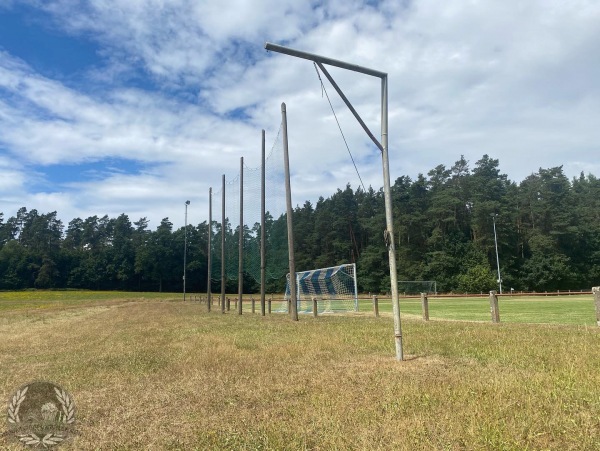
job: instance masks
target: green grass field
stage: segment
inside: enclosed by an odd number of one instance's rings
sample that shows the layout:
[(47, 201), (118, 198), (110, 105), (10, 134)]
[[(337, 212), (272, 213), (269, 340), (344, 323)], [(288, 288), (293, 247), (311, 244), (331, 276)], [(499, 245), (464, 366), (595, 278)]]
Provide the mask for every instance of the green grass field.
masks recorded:
[[(569, 296), (499, 296), (499, 302), (500, 318), (502, 322), (595, 325), (596, 321), (594, 301), (592, 295), (571, 295)], [(453, 298), (429, 297), (429, 311), (430, 319), (462, 320), (471, 321), (491, 321), (489, 297), (465, 297)], [(412, 298), (400, 298), (401, 313), (422, 316), (421, 303), (420, 299)], [(380, 302), (380, 311), (391, 312), (391, 301), (383, 298)], [(368, 301), (362, 301), (360, 310), (372, 311), (372, 303)]]
[(142, 293), (95, 291), (67, 290), (46, 291), (41, 290), (12, 291), (0, 291), (0, 314), (3, 312), (23, 310), (33, 310), (74, 307), (97, 303), (105, 301), (122, 302), (139, 299), (181, 299), (182, 295), (170, 293)]
[[(392, 319), (388, 312), (376, 319), (369, 308), (361, 315), (302, 315), (298, 323), (283, 315), (236, 314), (233, 310), (224, 315), (216, 308), (207, 314), (205, 304), (181, 301), (181, 294), (154, 294), (67, 292), (0, 293), (0, 397), (6, 400), (22, 385), (33, 380), (49, 380), (63, 386), (73, 395), (77, 408), (76, 435), (60, 449), (183, 450), (229, 449), (250, 450), (440, 449), (447, 450), (600, 450), (600, 327), (595, 326), (592, 299), (553, 299), (541, 309), (525, 314), (519, 308), (533, 309), (542, 300), (515, 305), (514, 320), (492, 325), (486, 299), (432, 303), (429, 310), (438, 309), (438, 317), (426, 323), (420, 319), (420, 300), (402, 301), (405, 362), (395, 361)], [(559, 324), (523, 324), (523, 320), (542, 311), (553, 322), (571, 311), (581, 312)], [(0, 449), (24, 449), (4, 430), (0, 437)], [(501, 319), (511, 316), (501, 299)]]

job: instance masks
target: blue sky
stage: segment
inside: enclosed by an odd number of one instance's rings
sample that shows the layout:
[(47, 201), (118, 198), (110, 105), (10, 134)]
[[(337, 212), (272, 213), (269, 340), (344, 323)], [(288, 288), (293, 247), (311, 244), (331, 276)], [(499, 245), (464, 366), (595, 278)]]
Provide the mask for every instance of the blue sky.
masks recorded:
[[(132, 222), (146, 215), (153, 229), (166, 216), (178, 227), (183, 223), (184, 201), (190, 198), (189, 219), (197, 224), (208, 218), (208, 188), (219, 189), (222, 173), (230, 180), (238, 174), (241, 155), (249, 167), (259, 166), (261, 129), (266, 129), (268, 144), (273, 142), (279, 127), (281, 102), (287, 103), (295, 204), (327, 196), (349, 183), (355, 188), (360, 184), (310, 62), (264, 51), (265, 40), (373, 68), (389, 74), (390, 158), (392, 180), (404, 174), (414, 178), (441, 163), (449, 167), (464, 154), (472, 168), (484, 153), (500, 160), (500, 170), (516, 183), (540, 169), (562, 165), (569, 178), (583, 172), (600, 176), (599, 142), (600, 81), (600, 2), (583, 0), (514, 2), (448, 0), (390, 1), (220, 0), (78, 1), (0, 0), (0, 212), (12, 217), (21, 206), (45, 212), (56, 210), (65, 223), (76, 217), (128, 214)], [(331, 87), (327, 88), (365, 184), (381, 187), (380, 156)], [(332, 68), (331, 73), (375, 134), (379, 134), (379, 80)]]

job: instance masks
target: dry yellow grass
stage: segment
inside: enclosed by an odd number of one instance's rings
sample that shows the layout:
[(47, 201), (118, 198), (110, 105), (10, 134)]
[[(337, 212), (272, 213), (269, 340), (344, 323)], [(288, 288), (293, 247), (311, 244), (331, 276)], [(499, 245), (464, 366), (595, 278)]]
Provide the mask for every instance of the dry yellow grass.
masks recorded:
[[(411, 319), (404, 320), (406, 362), (395, 362), (390, 317), (303, 317), (295, 324), (284, 315), (269, 316), (207, 313), (205, 305), (157, 300), (127, 302), (103, 301), (75, 308), (3, 315), (0, 322), (0, 392), (5, 400), (21, 385), (35, 379), (54, 381), (72, 393), (77, 406), (77, 435), (61, 449), (183, 450), (226, 449), (270, 450), (415, 449), (600, 449), (600, 328), (569, 326), (500, 325), (435, 321), (427, 324)], [(0, 440), (0, 448), (19, 449), (5, 433)]]

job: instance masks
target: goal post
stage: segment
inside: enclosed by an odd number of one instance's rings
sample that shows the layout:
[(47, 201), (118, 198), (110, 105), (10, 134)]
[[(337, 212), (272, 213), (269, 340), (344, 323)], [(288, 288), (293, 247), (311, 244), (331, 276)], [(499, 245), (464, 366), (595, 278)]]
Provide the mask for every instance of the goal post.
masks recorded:
[[(358, 293), (357, 288), (356, 265), (352, 263), (330, 267), (297, 272), (295, 279), (298, 313), (312, 313), (312, 300), (316, 297), (319, 313), (351, 312), (358, 311)], [(278, 311), (286, 313), (291, 299), (290, 286), (290, 274), (288, 273), (286, 279), (285, 301)]]

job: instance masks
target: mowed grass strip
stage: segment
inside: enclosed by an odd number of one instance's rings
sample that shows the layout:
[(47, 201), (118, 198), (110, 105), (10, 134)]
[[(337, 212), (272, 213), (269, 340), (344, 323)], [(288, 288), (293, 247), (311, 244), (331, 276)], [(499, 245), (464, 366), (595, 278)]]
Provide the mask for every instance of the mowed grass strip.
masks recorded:
[(24, 290), (20, 291), (0, 291), (0, 313), (31, 310), (62, 308), (73, 306), (91, 305), (96, 303), (109, 301), (113, 303), (123, 301), (156, 299), (169, 300), (177, 300), (181, 299), (182, 295), (172, 293), (136, 292), (95, 291), (81, 290)]
[[(537, 323), (587, 325), (592, 326), (596, 324), (595, 308), (593, 296), (588, 294), (581, 295), (549, 296), (499, 296), (500, 322), (519, 323)], [(491, 321), (489, 297), (437, 297), (432, 296), (428, 298), (430, 319), (473, 321)], [(421, 302), (420, 298), (400, 298), (400, 313), (405, 314), (422, 316)], [(379, 302), (380, 312), (392, 312), (392, 307), (390, 298), (382, 298)], [(361, 311), (372, 312), (372, 302), (362, 301), (360, 307)]]
[[(391, 317), (358, 316), (302, 316), (297, 324), (284, 315), (271, 316), (206, 313), (206, 305), (155, 300), (113, 303), (109, 300), (60, 311), (36, 311), (0, 324), (0, 388), (5, 400), (21, 385), (36, 378), (56, 382), (71, 392), (77, 405), (77, 435), (63, 449), (248, 449), (279, 450), (316, 449), (597, 449), (600, 442), (600, 328), (595, 327), (423, 321), (407, 318), (403, 324), (406, 361), (395, 362)], [(23, 449), (4, 434), (0, 439), (0, 448)]]

